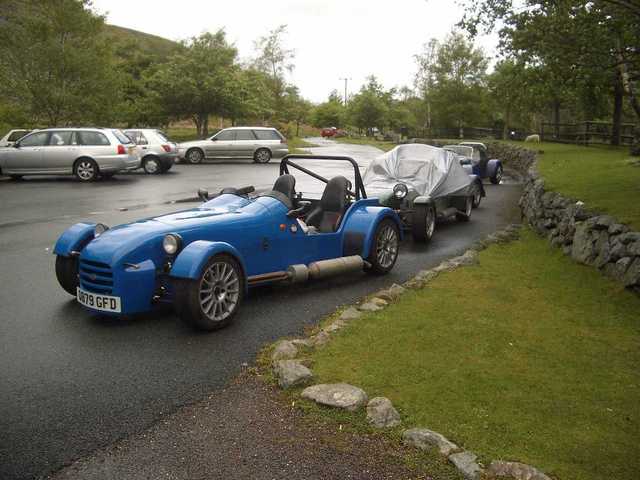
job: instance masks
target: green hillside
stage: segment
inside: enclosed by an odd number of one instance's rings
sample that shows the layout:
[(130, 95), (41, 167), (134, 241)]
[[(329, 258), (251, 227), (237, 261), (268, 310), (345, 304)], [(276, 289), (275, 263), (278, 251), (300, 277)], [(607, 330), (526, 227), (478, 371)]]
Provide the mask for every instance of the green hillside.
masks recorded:
[(105, 27), (105, 32), (108, 37), (116, 42), (123, 43), (135, 43), (143, 53), (153, 55), (164, 58), (170, 55), (179, 49), (179, 44), (171, 40), (162, 37), (119, 26), (106, 24)]

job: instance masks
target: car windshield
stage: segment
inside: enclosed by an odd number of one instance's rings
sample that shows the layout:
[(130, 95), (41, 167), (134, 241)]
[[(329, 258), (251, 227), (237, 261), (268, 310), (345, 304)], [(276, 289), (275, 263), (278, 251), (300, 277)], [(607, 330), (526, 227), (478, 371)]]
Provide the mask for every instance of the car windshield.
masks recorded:
[(25, 136), (25, 135), (29, 133), (30, 132), (25, 130), (23, 131), (18, 131), (12, 132), (7, 140), (7, 141), (12, 142), (14, 142)]
[(166, 136), (165, 132), (158, 130), (155, 131), (156, 134), (162, 141), (167, 142), (171, 142), (171, 141), (167, 135)]
[(472, 158), (474, 153), (474, 148), (470, 146), (460, 145), (448, 145), (443, 147), (446, 151), (447, 150), (451, 151), (459, 155), (467, 157)]

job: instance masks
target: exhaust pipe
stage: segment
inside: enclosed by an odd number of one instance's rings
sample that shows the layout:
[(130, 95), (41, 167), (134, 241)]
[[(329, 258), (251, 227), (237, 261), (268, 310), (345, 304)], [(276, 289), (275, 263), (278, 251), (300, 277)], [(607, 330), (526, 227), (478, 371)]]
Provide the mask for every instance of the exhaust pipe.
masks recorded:
[(308, 267), (309, 275), (310, 279), (322, 279), (327, 277), (350, 272), (361, 271), (364, 266), (364, 262), (361, 256), (355, 254), (354, 256), (344, 257), (319, 261), (311, 263)]

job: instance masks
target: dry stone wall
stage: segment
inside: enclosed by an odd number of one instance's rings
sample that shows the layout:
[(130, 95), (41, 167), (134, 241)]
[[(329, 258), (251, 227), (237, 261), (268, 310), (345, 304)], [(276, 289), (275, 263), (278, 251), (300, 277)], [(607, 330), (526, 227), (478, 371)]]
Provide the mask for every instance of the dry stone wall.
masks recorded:
[(635, 232), (609, 215), (603, 215), (592, 210), (578, 199), (571, 199), (545, 189), (545, 185), (536, 168), (536, 152), (508, 144), (495, 142), (488, 144), (490, 156), (501, 159), (507, 168), (519, 173), (524, 183), (523, 193), (520, 200), (520, 206), (524, 220), (538, 233), (547, 237), (552, 245), (562, 248), (564, 252), (578, 262), (597, 268), (605, 274), (632, 290), (640, 293), (640, 232)]

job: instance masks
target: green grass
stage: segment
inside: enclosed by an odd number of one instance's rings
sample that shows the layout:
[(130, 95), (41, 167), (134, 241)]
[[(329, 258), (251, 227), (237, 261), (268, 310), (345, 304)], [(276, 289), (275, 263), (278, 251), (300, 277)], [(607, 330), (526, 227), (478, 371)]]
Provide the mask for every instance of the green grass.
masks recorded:
[(640, 230), (640, 167), (629, 164), (628, 147), (613, 148), (609, 147), (586, 147), (564, 144), (544, 143), (534, 146), (544, 152), (539, 158), (538, 165), (540, 174), (544, 177), (547, 189), (555, 191), (571, 198), (585, 202), (588, 207), (612, 215), (622, 222), (627, 223), (636, 230)]
[(326, 347), (311, 356), (318, 383), (343, 381), (362, 387), (372, 396), (388, 396), (400, 410), (405, 426), (422, 426), (439, 431), (457, 443), (479, 454), (482, 460), (501, 459), (524, 461), (560, 479), (591, 480), (634, 480), (640, 467), (640, 334), (640, 299), (588, 267), (578, 265), (529, 231), (524, 231), (521, 240), (505, 245), (492, 247), (480, 253), (481, 266), (471, 266), (441, 275), (422, 290), (408, 292), (401, 301), (378, 313), (370, 314), (348, 326)]
[(289, 152), (292, 154), (300, 154), (311, 153), (308, 151), (304, 149), (319, 146), (315, 144), (298, 137), (291, 137), (287, 139), (289, 148)]
[(380, 141), (373, 138), (367, 137), (351, 138), (353, 137), (339, 137), (334, 139), (335, 141), (341, 143), (363, 145), (370, 145), (378, 148), (384, 151), (389, 151), (397, 145), (395, 143), (386, 141)]

